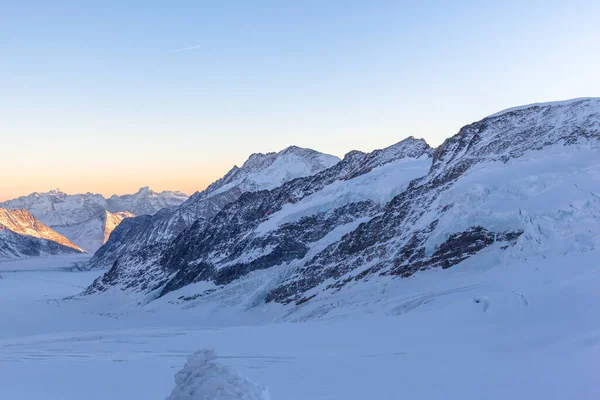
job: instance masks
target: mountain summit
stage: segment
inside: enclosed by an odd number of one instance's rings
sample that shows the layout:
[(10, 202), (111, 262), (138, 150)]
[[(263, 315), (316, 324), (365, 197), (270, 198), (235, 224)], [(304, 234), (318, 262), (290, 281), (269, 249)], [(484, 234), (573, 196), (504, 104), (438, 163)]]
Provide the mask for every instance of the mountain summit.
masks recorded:
[(163, 211), (154, 215), (129, 219), (119, 226), (106, 244), (100, 248), (91, 261), (92, 266), (98, 268), (110, 268), (118, 258), (126, 254), (131, 257), (138, 251), (144, 249), (144, 253), (135, 255), (144, 258), (151, 256), (147, 253), (154, 250), (151, 246), (161, 245), (171, 240), (194, 223), (204, 223), (214, 217), (223, 207), (236, 200), (245, 193), (272, 189), (294, 179), (313, 175), (338, 163), (340, 158), (308, 149), (292, 146), (276, 153), (253, 153), (241, 167), (234, 166), (225, 176), (211, 184), (204, 190), (193, 195), (178, 208)]

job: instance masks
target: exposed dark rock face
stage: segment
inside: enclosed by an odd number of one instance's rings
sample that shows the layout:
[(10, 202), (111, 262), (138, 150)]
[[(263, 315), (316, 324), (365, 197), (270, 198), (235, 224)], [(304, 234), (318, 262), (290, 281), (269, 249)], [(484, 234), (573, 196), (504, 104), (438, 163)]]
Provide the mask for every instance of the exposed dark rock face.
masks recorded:
[[(91, 294), (101, 292), (111, 287), (118, 285), (122, 285), (122, 289), (134, 289), (143, 292), (148, 292), (157, 289), (156, 282), (160, 282), (166, 278), (164, 271), (160, 269), (155, 269), (151, 267), (156, 264), (160, 257), (161, 251), (163, 251), (165, 246), (161, 243), (143, 248), (142, 250), (130, 253), (127, 258), (123, 259), (120, 258), (116, 260), (111, 268), (103, 275), (95, 280), (94, 283), (87, 288), (84, 294)], [(125, 259), (127, 263), (134, 263), (138, 267), (134, 269), (125, 267), (121, 264)]]
[[(358, 218), (374, 214), (379, 208), (374, 202), (360, 202), (347, 205), (331, 211), (305, 217), (296, 222), (285, 224), (279, 229), (264, 236), (247, 235), (244, 233), (240, 235), (219, 238), (219, 230), (205, 229), (206, 237), (210, 240), (198, 242), (194, 247), (190, 242), (185, 242), (174, 248), (168, 250), (167, 254), (176, 254), (178, 258), (163, 260), (167, 268), (176, 268), (177, 273), (162, 290), (161, 295), (165, 294), (194, 282), (208, 280), (218, 285), (225, 285), (253, 271), (270, 268), (288, 262), (304, 258), (310, 249), (311, 244), (321, 239), (338, 226), (350, 223)], [(199, 263), (196, 258), (200, 254), (207, 254), (211, 255), (215, 253), (224, 256), (218, 261), (219, 269), (212, 263), (203, 259)], [(245, 253), (257, 249), (269, 249), (266, 253), (248, 261), (242, 259)], [(189, 257), (192, 261), (180, 257)], [(181, 265), (187, 266), (183, 268), (176, 267)]]
[[(313, 176), (295, 179), (275, 189), (244, 193), (235, 201), (227, 205), (208, 222), (204, 219), (200, 219), (169, 243), (161, 253), (161, 258), (150, 268), (144, 268), (144, 274), (149, 274), (152, 284), (143, 287), (163, 287), (159, 294), (165, 294), (194, 282), (208, 280), (218, 284), (226, 284), (253, 271), (264, 269), (304, 258), (313, 244), (319, 241), (336, 228), (360, 219), (371, 217), (382, 210), (382, 205), (373, 201), (354, 201), (326, 211), (312, 213), (289, 223), (283, 223), (268, 232), (260, 232), (259, 225), (287, 205), (294, 204), (336, 182), (347, 181), (366, 174), (376, 168), (399, 160), (431, 157), (432, 149), (422, 140), (409, 138), (397, 144), (368, 154), (353, 151), (337, 164)], [(104, 290), (117, 281), (124, 288), (142, 288), (138, 280), (131, 278), (134, 274), (121, 272), (128, 269), (135, 270), (138, 266), (137, 261), (123, 263), (120, 259), (115, 266), (121, 273), (112, 272), (109, 276), (128, 275), (129, 279), (99, 279), (89, 290), (94, 291)], [(142, 248), (137, 251), (144, 254), (148, 249)], [(133, 258), (150, 258), (142, 254)]]
[[(449, 268), (472, 256), (481, 250), (496, 242), (501, 242), (507, 246), (513, 245), (523, 232), (519, 231), (495, 234), (479, 226), (464, 232), (453, 233), (430, 257), (425, 252), (423, 245), (426, 236), (420, 232), (409, 240), (399, 253), (399, 257), (393, 260), (393, 268), (379, 273), (383, 275), (406, 277), (410, 276), (418, 271), (436, 267)], [(310, 269), (315, 269), (313, 264), (301, 270), (298, 274), (301, 278), (292, 279), (270, 292), (266, 298), (267, 302), (275, 301), (286, 304), (294, 301), (298, 306), (310, 299), (303, 294), (328, 279), (337, 279), (335, 283), (327, 285), (325, 289), (340, 289), (346, 284), (353, 281), (358, 281), (378, 272), (387, 265), (377, 264), (355, 275), (345, 277), (345, 279), (340, 280), (344, 275), (360, 267), (356, 265), (338, 264), (333, 268), (326, 269), (322, 274), (314, 274)], [(310, 298), (316, 297), (314, 293)]]

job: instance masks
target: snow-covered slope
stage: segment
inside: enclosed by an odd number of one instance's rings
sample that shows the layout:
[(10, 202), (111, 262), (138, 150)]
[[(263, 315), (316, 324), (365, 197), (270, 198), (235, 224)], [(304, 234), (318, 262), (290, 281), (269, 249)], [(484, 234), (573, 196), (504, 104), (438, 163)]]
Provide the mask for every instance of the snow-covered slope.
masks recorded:
[(54, 231), (37, 220), (27, 210), (11, 210), (0, 208), (0, 258), (13, 258), (60, 254), (80, 253), (84, 251), (78, 247), (65, 237)]
[(136, 216), (128, 211), (112, 213), (108, 211), (102, 211), (97, 214), (92, 216), (87, 220), (78, 224), (67, 226), (59, 226), (53, 227), (56, 231), (69, 238), (76, 243), (89, 252), (93, 253), (105, 243), (114, 229), (126, 218), (131, 218)]
[(146, 187), (131, 195), (113, 196), (108, 199), (99, 194), (90, 193), (70, 195), (58, 190), (42, 193), (35, 193), (0, 203), (0, 207), (11, 209), (26, 209), (40, 221), (66, 236), (80, 247), (91, 253), (95, 251), (107, 240), (109, 235), (123, 218), (146, 214), (153, 214), (164, 208), (176, 207), (186, 200), (187, 196), (179, 192), (155, 192)]
[[(114, 285), (146, 292), (165, 284), (162, 295), (199, 279), (210, 279), (225, 284), (252, 271), (278, 266), (289, 268), (343, 235), (381, 211), (384, 204), (404, 189), (410, 180), (426, 174), (431, 164), (432, 149), (421, 139), (409, 138), (390, 147), (370, 153), (351, 152), (340, 162), (317, 174), (293, 180), (271, 190), (248, 192), (227, 206), (207, 223), (200, 219), (162, 249), (150, 248), (126, 259), (119, 259), (103, 279), (99, 280), (91, 290), (105, 290)], [(167, 283), (166, 281), (174, 272), (178, 273)]]
[[(272, 303), (251, 309), (233, 307), (240, 297), (252, 295), (251, 279), (239, 280), (236, 293), (232, 284), (218, 294), (174, 305), (181, 291), (141, 306), (122, 305), (123, 298), (117, 294), (88, 297), (83, 301), (69, 298), (98, 275), (98, 271), (64, 272), (74, 260), (41, 259), (0, 263), (0, 370), (2, 399), (105, 400), (108, 392), (112, 400), (165, 399), (173, 390), (173, 374), (183, 369), (179, 387), (191, 388), (208, 377), (225, 378), (230, 373), (214, 375), (192, 363), (186, 369), (186, 356), (204, 348), (215, 349), (218, 364), (268, 388), (273, 399), (298, 400), (342, 399), (347, 400), (447, 399), (474, 400), (538, 399), (551, 400), (597, 400), (600, 396), (597, 373), (600, 363), (600, 322), (597, 311), (600, 307), (600, 249), (519, 260), (492, 267), (503, 250), (497, 246), (446, 270), (432, 269), (403, 280), (381, 276), (296, 307)], [(279, 319), (306, 322), (298, 323), (271, 323)]]
[[(277, 153), (259, 154), (252, 154), (241, 168), (235, 166), (222, 178), (212, 184), (202, 192), (197, 192), (178, 208), (169, 210), (164, 210), (151, 217), (140, 217), (128, 220), (117, 229), (106, 245), (100, 248), (91, 261), (91, 266), (95, 268), (110, 268), (118, 258), (123, 256), (147, 259), (154, 249), (171, 240), (197, 220), (203, 223), (213, 217), (226, 205), (236, 200), (244, 193), (271, 189), (293, 179), (313, 175), (337, 163), (339, 158), (312, 150), (291, 146)], [(143, 249), (143, 254), (135, 254)]]
[(535, 105), (501, 113), (464, 127), (458, 134), (447, 140), (436, 150), (432, 167), (426, 176), (411, 182), (407, 190), (390, 202), (382, 215), (375, 217), (317, 255), (277, 287), (268, 292), (267, 301), (302, 303), (352, 285), (380, 276), (409, 276), (420, 270), (436, 267), (449, 268), (489, 247), (497, 246), (505, 250), (502, 257), (525, 259), (533, 255), (557, 252), (586, 251), (600, 245), (600, 196), (598, 191), (600, 172), (600, 99), (578, 99), (572, 101), (543, 105)]

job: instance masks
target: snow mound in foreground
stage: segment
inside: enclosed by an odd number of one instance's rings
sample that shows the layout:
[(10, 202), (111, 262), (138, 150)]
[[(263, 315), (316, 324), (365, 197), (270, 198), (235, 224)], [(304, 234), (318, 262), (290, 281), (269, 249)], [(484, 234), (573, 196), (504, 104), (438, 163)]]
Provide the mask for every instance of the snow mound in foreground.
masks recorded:
[(270, 396), (267, 388), (258, 385), (225, 366), (218, 363), (214, 351), (204, 349), (189, 356), (186, 364), (175, 376), (176, 386), (166, 400), (270, 400)]

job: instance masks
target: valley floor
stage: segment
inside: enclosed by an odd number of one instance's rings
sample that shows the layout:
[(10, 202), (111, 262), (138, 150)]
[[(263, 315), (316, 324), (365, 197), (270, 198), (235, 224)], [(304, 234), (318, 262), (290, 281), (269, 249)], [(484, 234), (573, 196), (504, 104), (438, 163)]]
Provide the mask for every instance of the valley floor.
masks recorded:
[[(256, 382), (268, 386), (273, 400), (370, 399), (600, 399), (600, 313), (600, 250), (551, 259), (537, 259), (492, 267), (495, 252), (476, 257), (446, 271), (428, 271), (408, 279), (382, 282), (373, 282), (341, 292), (326, 301), (315, 301), (289, 315), (285, 321), (302, 320), (306, 322), (253, 323), (246, 326), (228, 326), (200, 311), (201, 307), (185, 309), (158, 301), (143, 307), (127, 305), (125, 301), (96, 297), (63, 299), (81, 292), (100, 272), (79, 272), (61, 269), (83, 260), (81, 256), (5, 262), (0, 263), (0, 398), (10, 400), (163, 400), (171, 391), (174, 373), (183, 366), (188, 355), (204, 348), (215, 349), (220, 361)], [(255, 321), (262, 320), (254, 310)]]

